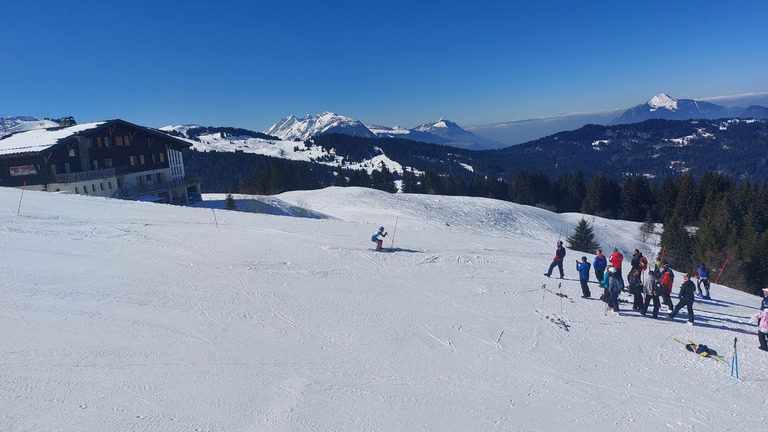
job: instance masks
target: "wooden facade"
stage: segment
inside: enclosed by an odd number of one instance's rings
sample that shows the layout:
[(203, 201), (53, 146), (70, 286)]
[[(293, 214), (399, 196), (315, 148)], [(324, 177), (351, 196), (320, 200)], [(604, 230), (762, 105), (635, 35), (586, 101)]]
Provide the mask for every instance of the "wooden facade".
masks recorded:
[[(24, 132), (0, 139), (0, 186), (22, 187), (58, 192), (67, 192), (127, 199), (144, 199), (179, 204), (187, 204), (189, 193), (200, 193), (199, 180), (185, 178), (184, 165), (180, 150), (190, 147), (190, 143), (154, 130), (117, 119), (103, 122)], [(34, 140), (40, 141), (42, 145), (34, 146)]]

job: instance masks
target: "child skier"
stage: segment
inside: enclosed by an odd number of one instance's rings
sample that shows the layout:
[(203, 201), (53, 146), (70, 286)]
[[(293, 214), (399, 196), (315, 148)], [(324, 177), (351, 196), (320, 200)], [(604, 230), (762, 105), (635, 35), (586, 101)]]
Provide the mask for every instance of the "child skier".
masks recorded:
[(377, 243), (376, 251), (382, 251), (383, 239), (387, 234), (388, 233), (384, 232), (384, 227), (380, 227), (378, 232), (372, 236), (371, 240), (375, 243)]

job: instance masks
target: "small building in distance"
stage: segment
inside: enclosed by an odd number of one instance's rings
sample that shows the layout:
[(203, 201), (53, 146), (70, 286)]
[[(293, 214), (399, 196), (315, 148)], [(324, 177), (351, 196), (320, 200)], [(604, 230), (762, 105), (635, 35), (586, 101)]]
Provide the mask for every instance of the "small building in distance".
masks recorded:
[(64, 117), (59, 127), (26, 131), (13, 134), (0, 139), (0, 186), (13, 187), (25, 187), (30, 189), (127, 199), (138, 199), (185, 205), (190, 203), (190, 196), (200, 196), (200, 179), (186, 178), (181, 150), (190, 147), (191, 143), (168, 135), (162, 132), (117, 119), (100, 122), (77, 124), (72, 117)]

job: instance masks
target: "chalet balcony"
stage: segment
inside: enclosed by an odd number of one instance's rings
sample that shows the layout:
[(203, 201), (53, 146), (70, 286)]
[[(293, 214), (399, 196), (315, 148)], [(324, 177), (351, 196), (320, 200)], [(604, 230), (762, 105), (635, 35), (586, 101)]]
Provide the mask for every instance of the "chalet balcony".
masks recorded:
[(115, 177), (119, 175), (124, 175), (129, 173), (129, 167), (125, 166), (126, 167), (109, 168), (87, 171), (83, 171), (70, 173), (51, 175), (48, 176), (49, 183), (73, 183), (98, 180)]

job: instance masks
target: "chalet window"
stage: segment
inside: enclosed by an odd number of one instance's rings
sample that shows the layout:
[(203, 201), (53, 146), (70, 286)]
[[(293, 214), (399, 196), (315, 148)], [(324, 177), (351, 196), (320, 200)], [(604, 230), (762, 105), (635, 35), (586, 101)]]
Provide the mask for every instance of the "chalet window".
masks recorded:
[(141, 165), (145, 164), (145, 162), (144, 155), (139, 155), (140, 163)]
[(113, 162), (111, 158), (106, 158), (108, 159), (104, 159), (104, 164), (105, 168), (112, 168), (113, 166)]
[(95, 184), (93, 184), (91, 185), (92, 191), (93, 192), (97, 191), (96, 190)]
[(123, 146), (123, 138), (122, 136), (118, 136), (114, 138), (117, 146)]
[(164, 163), (165, 161), (164, 157), (164, 153), (160, 153), (159, 156), (160, 163)]
[(157, 173), (156, 176), (156, 183), (162, 183), (162, 175), (161, 173)]
[(105, 190), (104, 185), (103, 183), (100, 183), (100, 188), (102, 191)]
[(124, 136), (124, 140), (123, 138), (124, 144), (125, 146), (129, 146), (130, 144), (130, 137), (128, 136)]
[(92, 138), (88, 138), (88, 146), (89, 148), (93, 148), (97, 146), (96, 145)]
[(108, 183), (108, 189), (112, 190), (112, 184), (110, 180)]
[(69, 157), (76, 157), (76, 153), (74, 148), (73, 148), (69, 150)]
[(97, 137), (97, 146), (100, 148), (104, 146), (103, 138), (101, 137)]
[(136, 165), (136, 161), (135, 156), (130, 156), (129, 158), (129, 162), (131, 166), (135, 166)]
[(94, 160), (92, 161), (93, 167), (94, 170), (98, 170), (99, 168), (98, 160)]
[(75, 189), (75, 193), (78, 194), (79, 194), (79, 189), (76, 185)]

